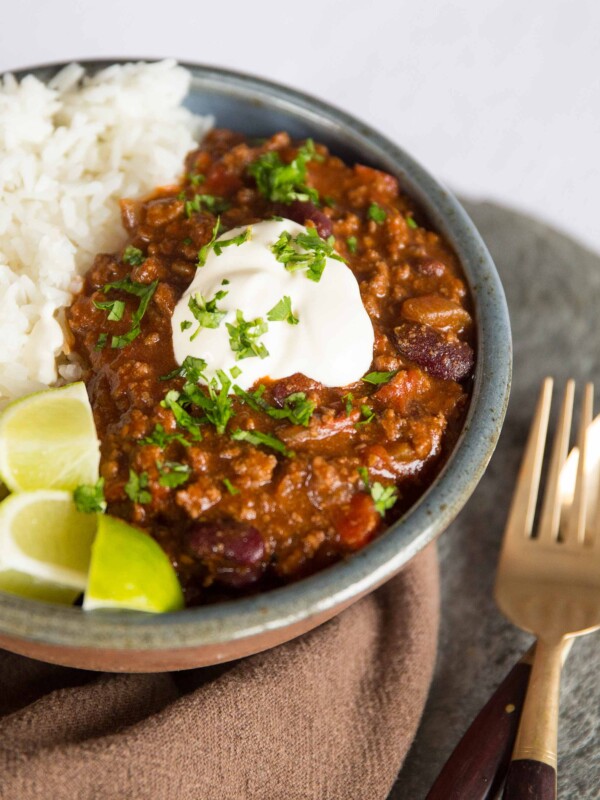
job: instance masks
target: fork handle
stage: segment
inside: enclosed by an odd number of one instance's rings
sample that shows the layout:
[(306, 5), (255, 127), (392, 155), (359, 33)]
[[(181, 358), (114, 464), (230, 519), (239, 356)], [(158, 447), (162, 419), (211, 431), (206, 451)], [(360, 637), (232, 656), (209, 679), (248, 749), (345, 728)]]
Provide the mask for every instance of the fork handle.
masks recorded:
[(502, 784), (510, 760), (531, 670), (532, 649), (511, 670), (473, 721), (443, 767), (425, 800), (487, 800), (494, 797)]
[(508, 771), (503, 800), (556, 800), (557, 793), (556, 778), (558, 712), (563, 640), (548, 642), (538, 639), (528, 688), (511, 763)]

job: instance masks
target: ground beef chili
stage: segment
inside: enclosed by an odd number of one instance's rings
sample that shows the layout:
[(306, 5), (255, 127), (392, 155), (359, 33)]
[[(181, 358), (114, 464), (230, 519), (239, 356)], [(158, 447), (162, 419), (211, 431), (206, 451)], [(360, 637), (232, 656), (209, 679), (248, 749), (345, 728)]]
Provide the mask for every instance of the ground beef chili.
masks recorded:
[[(319, 144), (306, 166), (306, 185), (318, 192), (319, 201), (298, 197), (287, 203), (265, 197), (248, 167), (266, 152), (275, 152), (286, 165), (296, 157), (299, 145), (282, 132), (260, 142), (226, 130), (215, 130), (187, 157), (183, 184), (160, 189), (146, 201), (122, 201), (123, 222), (130, 244), (120, 255), (98, 255), (68, 313), (74, 351), (80, 356), (102, 446), (101, 469), (109, 512), (147, 530), (165, 549), (178, 572), (188, 604), (207, 602), (292, 581), (364, 546), (410, 506), (431, 482), (456, 438), (466, 411), (473, 360), (473, 328), (467, 291), (453, 252), (440, 236), (424, 227), (426, 222), (392, 176), (363, 165), (348, 166)], [(183, 377), (162, 378), (178, 368), (172, 352), (171, 317), (175, 305), (194, 276), (199, 249), (210, 241), (218, 214), (223, 230), (281, 215), (316, 228), (321, 237), (335, 236), (335, 247), (355, 274), (376, 334), (372, 370), (396, 374), (387, 381), (328, 388), (298, 373), (274, 382), (264, 379), (264, 400), (280, 408), (291, 393), (301, 392), (316, 406), (307, 426), (276, 419), (232, 397), (235, 427), (274, 435), (295, 454), (291, 458), (266, 446), (235, 440), (209, 423), (201, 423), (202, 440), (191, 442), (170, 409), (161, 404), (168, 391), (182, 389)], [(137, 294), (105, 286), (128, 277), (143, 289)], [(397, 502), (376, 503), (382, 491), (396, 486)], [(147, 289), (147, 307), (136, 331), (134, 315)], [(164, 481), (165, 470), (175, 463), (179, 472), (174, 481)], [(191, 404), (186, 410), (194, 417), (203, 413)], [(107, 308), (106, 299), (122, 302)]]

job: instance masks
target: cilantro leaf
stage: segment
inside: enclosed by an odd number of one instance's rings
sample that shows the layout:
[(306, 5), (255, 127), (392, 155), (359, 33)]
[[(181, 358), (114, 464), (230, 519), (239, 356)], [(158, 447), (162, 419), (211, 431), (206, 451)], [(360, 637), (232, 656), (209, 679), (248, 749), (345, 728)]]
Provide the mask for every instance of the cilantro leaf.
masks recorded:
[(192, 313), (198, 324), (196, 331), (189, 337), (192, 342), (197, 336), (202, 328), (216, 329), (228, 312), (217, 309), (217, 302), (222, 299), (228, 294), (227, 290), (218, 290), (212, 299), (208, 300), (199, 292), (191, 296), (188, 302), (188, 307)]
[(197, 268), (203, 267), (205, 265), (208, 254), (210, 250), (214, 245), (218, 235), (219, 235), (220, 223), (220, 217), (218, 217), (212, 231), (211, 239), (204, 245), (200, 249), (198, 253)]
[(220, 256), (224, 248), (234, 245), (238, 246), (250, 240), (252, 235), (252, 230), (251, 226), (248, 226), (243, 233), (237, 235), (228, 239), (214, 242), (213, 249), (216, 255)]
[(122, 348), (131, 342), (141, 334), (141, 321), (145, 314), (151, 299), (158, 285), (158, 279), (149, 284), (140, 283), (133, 280), (128, 276), (121, 280), (103, 285), (102, 291), (106, 293), (112, 290), (119, 290), (141, 298), (138, 307), (132, 315), (131, 326), (130, 331), (125, 334), (117, 336), (112, 336), (111, 343), (112, 348)]
[(167, 394), (160, 405), (171, 410), (178, 425), (189, 433), (191, 437), (195, 441), (201, 441), (202, 435), (199, 427), (201, 420), (195, 418), (186, 411), (184, 407), (186, 400), (185, 395), (183, 398), (181, 393), (175, 390), (171, 390)]
[(354, 236), (352, 236), (347, 238), (346, 242), (348, 249), (349, 250), (351, 254), (355, 254), (357, 251), (357, 238)]
[(142, 264), (147, 259), (143, 252), (139, 249), (129, 244), (125, 249), (122, 256), (122, 260), (123, 262), (132, 266), (138, 266)]
[(378, 372), (376, 371), (369, 373), (362, 378), (362, 381), (375, 385), (383, 384), (387, 383), (398, 374), (401, 370), (395, 370), (388, 372)]
[(191, 473), (191, 469), (189, 465), (178, 462), (171, 461), (167, 461), (163, 463), (156, 462), (159, 473), (159, 485), (163, 487), (174, 488), (183, 484), (189, 479)]
[(204, 205), (210, 213), (219, 214), (225, 211), (230, 207), (230, 203), (224, 198), (206, 194), (195, 194), (192, 200), (185, 200), (184, 205), (184, 211), (187, 218), (191, 217), (193, 213), (199, 213)]
[(347, 417), (352, 412), (353, 408), (353, 403), (354, 397), (353, 393), (350, 392), (341, 397), (345, 402), (345, 409)]
[(270, 201), (288, 204), (296, 200), (301, 201), (310, 201), (318, 203), (319, 197), (317, 190), (306, 185), (306, 164), (311, 160), (319, 160), (323, 158), (316, 153), (313, 140), (308, 139), (304, 145), (299, 148), (295, 157), (289, 164), (285, 164), (277, 152), (271, 151), (264, 153), (256, 160), (248, 165), (247, 170), (250, 175), (255, 178), (259, 192)]
[(199, 173), (195, 174), (191, 173), (187, 175), (188, 181), (195, 187), (205, 182), (206, 179), (204, 175)]
[(120, 321), (123, 316), (125, 308), (125, 302), (121, 300), (108, 300), (102, 301), (94, 300), (92, 305), (101, 310), (108, 310), (107, 319), (109, 321)]
[(385, 220), (387, 218), (387, 214), (383, 208), (376, 203), (371, 203), (368, 210), (368, 218), (374, 221), (378, 224), (382, 224)]
[(287, 321), (289, 324), (294, 325), (298, 324), (299, 320), (292, 312), (291, 303), (291, 298), (285, 294), (279, 302), (267, 313), (267, 319), (270, 321)]
[(316, 407), (313, 401), (307, 400), (304, 392), (295, 392), (286, 397), (282, 408), (273, 407), (262, 398), (265, 390), (265, 385), (259, 386), (257, 390), (251, 393), (246, 392), (238, 386), (234, 384), (233, 389), (236, 395), (245, 403), (255, 410), (263, 412), (275, 419), (288, 419), (293, 423), (307, 427)]
[(413, 215), (409, 215), (405, 218), (407, 224), (409, 228), (413, 229), (417, 229), (418, 228), (418, 224), (417, 223), (412, 216)]
[(386, 511), (392, 508), (398, 500), (399, 494), (397, 487), (393, 485), (384, 486), (379, 482), (371, 483), (367, 469), (365, 466), (356, 468), (366, 488), (370, 493), (374, 503), (375, 509), (382, 517), (385, 516)]
[(236, 354), (236, 359), (240, 360), (245, 358), (258, 356), (262, 359), (268, 356), (269, 353), (265, 345), (257, 341), (260, 337), (266, 333), (268, 329), (268, 325), (262, 318), (258, 318), (248, 321), (244, 319), (243, 313), (239, 308), (236, 312), (236, 323), (225, 323), (229, 333), (229, 338), (231, 350)]
[(178, 442), (187, 448), (190, 444), (181, 433), (167, 433), (162, 424), (157, 423), (151, 433), (146, 437), (139, 440), (139, 444), (158, 446), (164, 449), (168, 444), (174, 441)]
[(358, 428), (364, 426), (373, 422), (376, 418), (375, 413), (371, 407), (366, 404), (361, 404), (361, 412), (362, 420), (355, 423), (355, 427)]
[(236, 495), (240, 493), (240, 490), (233, 485), (229, 479), (223, 477), (222, 481), (225, 487), (230, 495)]
[(181, 365), (169, 373), (160, 378), (161, 381), (171, 380), (177, 377), (184, 377), (190, 382), (197, 384), (207, 366), (207, 362), (203, 359), (187, 355)]
[(84, 484), (77, 486), (73, 493), (73, 497), (75, 505), (78, 511), (84, 513), (104, 513), (106, 509), (107, 505), (104, 495), (104, 479), (100, 477), (95, 484)]
[(318, 283), (326, 266), (327, 257), (343, 262), (344, 260), (334, 249), (335, 240), (332, 235), (325, 240), (320, 237), (316, 229), (312, 227), (294, 237), (287, 231), (283, 231), (276, 242), (272, 245), (271, 249), (277, 260), (285, 266), (286, 270), (293, 272), (300, 270), (306, 270), (306, 277)]
[(125, 493), (132, 502), (142, 504), (147, 504), (151, 502), (152, 498), (151, 494), (147, 489), (149, 481), (147, 472), (142, 472), (138, 475), (131, 467), (129, 470), (129, 478), (124, 487)]
[(232, 400), (229, 396), (229, 390), (231, 386), (231, 381), (223, 370), (216, 370), (216, 376), (209, 381), (203, 376), (208, 394), (207, 396), (198, 385), (189, 381), (184, 384), (183, 395), (188, 403), (192, 403), (203, 410), (207, 421), (215, 426), (217, 433), (222, 434), (224, 433), (229, 420), (234, 414)]
[(286, 446), (281, 440), (274, 436), (257, 431), (250, 431), (237, 429), (231, 433), (231, 438), (237, 441), (246, 441), (254, 445), (264, 445), (288, 457), (293, 457), (295, 454), (290, 450)]

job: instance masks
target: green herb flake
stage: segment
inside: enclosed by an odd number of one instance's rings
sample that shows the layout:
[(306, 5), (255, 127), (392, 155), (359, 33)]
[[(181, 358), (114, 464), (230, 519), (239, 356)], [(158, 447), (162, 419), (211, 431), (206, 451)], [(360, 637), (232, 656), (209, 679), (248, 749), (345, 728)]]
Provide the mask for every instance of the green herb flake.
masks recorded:
[(122, 260), (123, 262), (132, 266), (138, 266), (144, 263), (146, 257), (143, 252), (139, 249), (129, 244), (125, 249), (123, 253)]
[(159, 474), (159, 478), (158, 482), (160, 486), (168, 488), (174, 488), (179, 486), (186, 482), (189, 478), (191, 473), (191, 469), (189, 465), (178, 462), (169, 461), (162, 463), (157, 462), (157, 467)]
[(277, 152), (271, 151), (264, 153), (247, 167), (248, 173), (255, 179), (259, 192), (270, 201), (288, 204), (296, 200), (302, 202), (311, 201), (317, 203), (319, 199), (317, 190), (306, 185), (306, 164), (312, 160), (322, 160), (321, 156), (317, 154), (312, 140), (308, 139), (304, 145), (299, 148), (295, 157), (289, 164), (284, 163)]
[(98, 338), (97, 342), (94, 348), (97, 351), (101, 350), (105, 347), (107, 343), (108, 335), (107, 333), (101, 333)]
[(199, 249), (198, 256), (196, 267), (200, 268), (204, 266), (209, 252), (214, 245), (219, 234), (220, 226), (220, 217), (218, 217), (212, 231), (211, 239)]
[(187, 218), (191, 217), (193, 213), (199, 213), (203, 206), (210, 212), (215, 214), (219, 214), (227, 210), (231, 206), (226, 199), (208, 194), (195, 194), (193, 199), (184, 201), (184, 211)]
[(128, 276), (121, 280), (104, 285), (102, 290), (105, 294), (111, 290), (119, 290), (133, 295), (139, 297), (139, 305), (132, 315), (130, 331), (125, 334), (117, 336), (113, 336), (111, 340), (111, 347), (120, 349), (133, 341), (141, 332), (141, 322), (145, 314), (151, 299), (158, 285), (158, 279), (149, 284), (140, 283), (133, 280)]
[(344, 402), (345, 400), (345, 407), (346, 415), (349, 416), (353, 409), (353, 405), (354, 397), (353, 393), (350, 392), (341, 397)]
[(186, 356), (181, 365), (159, 379), (163, 381), (171, 380), (178, 377), (184, 377), (188, 381), (194, 383), (198, 383), (207, 366), (207, 362), (203, 359), (192, 356)]
[(108, 321), (119, 321), (122, 319), (125, 309), (125, 302), (121, 300), (108, 300), (102, 301), (94, 300), (93, 305), (99, 309), (108, 311), (107, 318)]
[(292, 325), (298, 324), (299, 320), (292, 312), (291, 303), (291, 298), (288, 296), (283, 296), (281, 300), (267, 313), (267, 319), (270, 321), (285, 321)]
[(132, 502), (142, 504), (147, 504), (151, 502), (152, 498), (151, 494), (147, 489), (149, 481), (148, 475), (145, 471), (138, 474), (130, 467), (129, 474), (129, 478), (124, 487), (125, 493)]
[(352, 236), (347, 238), (346, 242), (348, 249), (351, 254), (355, 254), (357, 251), (357, 238), (354, 236)]
[(193, 324), (190, 320), (185, 320), (180, 323), (180, 328), (182, 332), (191, 328)]
[(277, 260), (285, 266), (286, 270), (293, 272), (300, 270), (306, 270), (306, 277), (315, 282), (319, 282), (326, 265), (326, 258), (331, 258), (344, 263), (344, 259), (334, 251), (335, 238), (331, 236), (326, 240), (321, 238), (315, 228), (310, 228), (294, 237), (287, 231), (283, 231), (271, 249)]
[(324, 196), (323, 199), (323, 204), (329, 207), (334, 207), (336, 203), (335, 199), (333, 197), (329, 196)]
[(216, 377), (208, 381), (204, 375), (201, 376), (205, 382), (208, 395), (194, 382), (185, 382), (183, 389), (183, 395), (187, 401), (201, 408), (205, 415), (206, 420), (215, 426), (217, 433), (222, 434), (224, 433), (229, 420), (234, 414), (232, 400), (229, 396), (229, 390), (232, 382), (222, 370), (216, 370)]
[(287, 457), (295, 457), (293, 451), (289, 450), (283, 442), (274, 436), (257, 431), (249, 431), (237, 429), (231, 433), (231, 438), (236, 441), (245, 441), (254, 445), (263, 445), (276, 451)]
[(182, 240), (182, 244), (186, 246), (189, 246), (193, 244), (193, 241), (191, 237), (186, 237), (186, 238)]
[(230, 370), (230, 374), (233, 379), (237, 378), (242, 374), (242, 370), (236, 365), (234, 365)]
[(236, 495), (240, 493), (240, 490), (233, 485), (229, 479), (225, 478), (222, 481), (225, 487), (230, 495)]
[(217, 309), (217, 302), (222, 299), (228, 294), (228, 290), (218, 290), (211, 300), (204, 298), (201, 292), (197, 292), (189, 298), (188, 307), (198, 323), (198, 327), (190, 337), (190, 341), (193, 341), (197, 336), (202, 328), (217, 329), (227, 312)]
[(358, 428), (364, 426), (373, 422), (376, 418), (375, 413), (371, 407), (366, 404), (361, 404), (361, 412), (362, 420), (355, 423), (355, 427)]
[(358, 467), (357, 471), (365, 486), (366, 490), (369, 491), (374, 502), (375, 509), (383, 518), (386, 512), (393, 507), (398, 500), (399, 494), (397, 487), (393, 485), (384, 486), (379, 482), (371, 483), (368, 472), (367, 467)]
[(385, 220), (387, 218), (387, 214), (383, 208), (376, 203), (371, 203), (368, 210), (368, 218), (374, 221), (378, 224), (382, 224)]
[(195, 174), (191, 173), (187, 176), (188, 181), (190, 182), (192, 186), (196, 187), (204, 183), (206, 179), (204, 175), (199, 173)]
[(187, 448), (191, 445), (182, 434), (176, 432), (174, 433), (167, 433), (162, 424), (157, 423), (151, 433), (146, 437), (139, 440), (139, 443), (143, 445), (148, 445), (157, 446), (163, 449), (169, 444), (176, 441)]
[(199, 441), (203, 438), (200, 429), (200, 420), (194, 417), (187, 412), (184, 407), (186, 399), (181, 393), (175, 390), (171, 390), (167, 394), (160, 405), (165, 408), (170, 409), (178, 425), (189, 433), (190, 437), (195, 441)]
[(289, 395), (285, 398), (283, 406), (279, 408), (271, 405), (262, 398), (265, 391), (265, 386), (261, 384), (255, 392), (249, 393), (234, 384), (233, 390), (240, 400), (255, 410), (264, 412), (273, 419), (287, 419), (293, 424), (307, 427), (316, 407), (314, 402), (307, 399), (305, 392), (296, 392)]
[(238, 309), (236, 312), (236, 323), (225, 323), (229, 333), (229, 338), (231, 350), (236, 354), (236, 359), (239, 360), (257, 356), (263, 359), (270, 354), (263, 343), (258, 342), (258, 339), (268, 331), (268, 324), (261, 318), (257, 318), (249, 321), (245, 320), (242, 311)]
[(252, 235), (252, 227), (248, 226), (243, 233), (225, 240), (215, 241), (213, 245), (213, 249), (216, 255), (220, 256), (224, 248), (234, 245), (238, 246), (250, 240)]
[(84, 513), (104, 513), (107, 507), (107, 505), (104, 494), (104, 479), (100, 477), (95, 484), (83, 484), (78, 486), (73, 493), (73, 497), (75, 505), (78, 511)]
[(418, 224), (417, 223), (411, 215), (410, 215), (405, 218), (407, 223), (408, 227), (412, 229), (416, 229), (418, 228)]
[(376, 371), (369, 373), (362, 378), (362, 381), (375, 385), (386, 384), (400, 372), (400, 370), (396, 370), (389, 372), (378, 372)]

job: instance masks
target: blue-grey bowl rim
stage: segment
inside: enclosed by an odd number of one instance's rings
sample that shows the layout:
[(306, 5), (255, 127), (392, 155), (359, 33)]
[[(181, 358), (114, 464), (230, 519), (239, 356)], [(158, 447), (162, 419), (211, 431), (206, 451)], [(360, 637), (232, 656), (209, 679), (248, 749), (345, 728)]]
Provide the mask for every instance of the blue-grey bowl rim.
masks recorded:
[[(467, 501), (482, 476), (498, 440), (509, 397), (512, 363), (512, 346), (509, 320), (504, 291), (491, 258), (476, 228), (458, 201), (406, 152), (365, 123), (327, 103), (306, 94), (259, 77), (216, 67), (179, 62), (193, 74), (193, 83), (242, 99), (255, 98), (256, 102), (318, 122), (349, 138), (353, 146), (375, 155), (375, 159), (400, 177), (404, 189), (418, 201), (438, 230), (450, 241), (464, 269), (474, 301), (477, 325), (477, 361), (471, 403), (462, 433), (448, 461), (424, 495), (401, 519), (361, 551), (312, 576), (292, 584), (251, 597), (159, 615), (122, 611), (84, 612), (78, 608), (40, 602), (0, 592), (0, 635), (61, 646), (124, 650), (156, 650), (224, 644), (288, 626), (332, 610), (382, 584), (447, 527)], [(38, 65), (13, 72), (19, 79), (28, 74), (52, 74), (70, 62)], [(140, 59), (79, 60), (89, 72), (111, 65)]]

